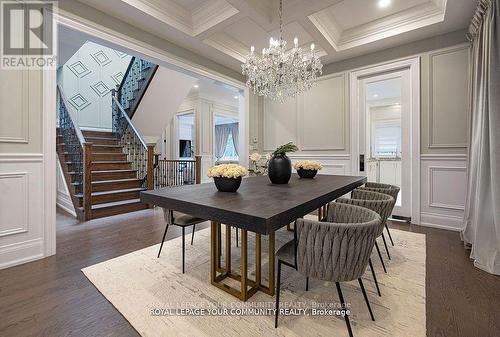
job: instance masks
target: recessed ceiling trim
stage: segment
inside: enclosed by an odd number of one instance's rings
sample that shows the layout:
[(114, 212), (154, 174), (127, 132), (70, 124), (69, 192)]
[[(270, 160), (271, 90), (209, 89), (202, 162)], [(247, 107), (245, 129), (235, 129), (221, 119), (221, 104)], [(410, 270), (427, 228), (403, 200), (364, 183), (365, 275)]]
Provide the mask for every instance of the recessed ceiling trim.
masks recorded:
[(193, 32), (194, 36), (198, 35), (206, 31), (212, 27), (222, 22), (239, 13), (239, 11), (224, 0), (216, 0), (212, 3), (208, 2), (203, 6), (192, 12)]
[(383, 39), (444, 21), (447, 0), (434, 0), (428, 2), (380, 19), (348, 29), (342, 30), (340, 26), (335, 20), (331, 12), (331, 7), (308, 16), (308, 18), (336, 51), (341, 51), (356, 47)]
[(225, 33), (221, 32), (211, 36), (211, 37), (204, 40), (203, 42), (212, 47), (234, 58), (243, 63), (248, 53), (248, 48), (243, 44), (237, 40)]
[(187, 10), (172, 0), (161, 0), (161, 2), (157, 0), (120, 0), (136, 8), (146, 14), (193, 37), (198, 35), (206, 31), (212, 27), (228, 19), (239, 12), (237, 9), (224, 0), (211, 0), (207, 1), (201, 6), (192, 11)]

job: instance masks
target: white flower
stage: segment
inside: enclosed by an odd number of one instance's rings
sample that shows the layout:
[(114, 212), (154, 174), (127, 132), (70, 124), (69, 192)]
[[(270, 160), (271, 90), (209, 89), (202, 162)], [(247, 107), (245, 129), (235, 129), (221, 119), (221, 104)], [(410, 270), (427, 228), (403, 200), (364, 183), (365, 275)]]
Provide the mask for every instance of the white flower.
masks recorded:
[(272, 157), (272, 153), (270, 152), (266, 154), (266, 160), (269, 161)]
[(220, 164), (222, 165), (217, 165), (209, 168), (208, 173), (208, 177), (217, 177), (236, 178), (246, 176), (247, 172), (246, 168), (240, 165), (236, 164)]
[(294, 167), (297, 171), (298, 169), (311, 170), (320, 170), (322, 169), (322, 165), (318, 162), (317, 161), (303, 160), (298, 160), (294, 165)]
[(250, 155), (250, 160), (256, 162), (260, 160), (261, 160), (262, 156), (259, 153), (255, 152)]

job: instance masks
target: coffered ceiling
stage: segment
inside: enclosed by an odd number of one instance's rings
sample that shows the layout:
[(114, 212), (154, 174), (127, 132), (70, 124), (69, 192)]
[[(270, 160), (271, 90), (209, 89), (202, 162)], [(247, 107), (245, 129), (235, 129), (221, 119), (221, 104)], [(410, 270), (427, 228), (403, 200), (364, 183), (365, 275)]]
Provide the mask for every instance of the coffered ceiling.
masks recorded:
[[(284, 36), (290, 45), (296, 35), (299, 40), (299, 44), (307, 48), (311, 42), (315, 43), (318, 52), (325, 64), (357, 56), (457, 30), (467, 27), (475, 7), (475, 1), (467, 0), (284, 0)], [(269, 37), (278, 37), (279, 23), (278, 10), (279, 0), (79, 0), (82, 2), (140, 28), (240, 72), (240, 65), (253, 44), (257, 51), (268, 46)]]

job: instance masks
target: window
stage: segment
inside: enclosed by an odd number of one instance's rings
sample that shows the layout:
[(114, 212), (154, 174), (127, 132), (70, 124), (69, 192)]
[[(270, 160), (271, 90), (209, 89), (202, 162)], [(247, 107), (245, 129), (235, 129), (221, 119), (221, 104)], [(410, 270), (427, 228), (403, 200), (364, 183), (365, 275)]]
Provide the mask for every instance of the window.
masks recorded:
[(232, 135), (231, 133), (228, 138), (224, 154), (220, 159), (220, 161), (238, 161), (239, 157), (235, 150)]
[(401, 133), (402, 133), (400, 120), (396, 121), (377, 121), (372, 124), (372, 157), (401, 157)]

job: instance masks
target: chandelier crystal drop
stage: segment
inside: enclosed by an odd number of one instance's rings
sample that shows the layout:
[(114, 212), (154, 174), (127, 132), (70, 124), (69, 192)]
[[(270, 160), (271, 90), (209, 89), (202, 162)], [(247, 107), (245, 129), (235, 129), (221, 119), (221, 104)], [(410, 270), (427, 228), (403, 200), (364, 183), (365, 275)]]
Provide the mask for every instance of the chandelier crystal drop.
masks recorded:
[(310, 89), (318, 76), (322, 74), (322, 64), (319, 57), (315, 51), (315, 45), (311, 42), (310, 50), (305, 51), (298, 47), (298, 38), (294, 37), (294, 46), (289, 50), (286, 49), (287, 42), (282, 38), (283, 28), (282, 15), (283, 11), (282, 4), (282, 0), (280, 0), (279, 12), (280, 26), (280, 32), (278, 41), (270, 37), (269, 48), (262, 49), (262, 55), (256, 55), (254, 46), (252, 46), (244, 64), (242, 64), (242, 73), (247, 76), (246, 85), (256, 94), (278, 101), (283, 102), (289, 97), (293, 97)]

